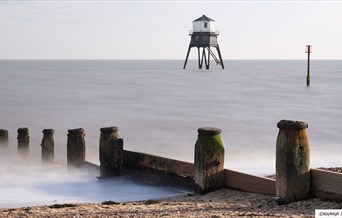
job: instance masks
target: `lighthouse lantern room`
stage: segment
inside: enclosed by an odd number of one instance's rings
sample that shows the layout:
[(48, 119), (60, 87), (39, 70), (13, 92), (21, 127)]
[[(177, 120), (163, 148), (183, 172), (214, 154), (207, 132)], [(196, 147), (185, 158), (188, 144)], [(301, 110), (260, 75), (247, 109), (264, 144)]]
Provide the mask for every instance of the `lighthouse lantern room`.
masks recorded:
[(215, 23), (215, 21), (208, 17), (204, 15), (203, 16), (193, 21), (193, 29), (192, 27), (193, 32), (216, 32)]
[[(221, 65), (224, 70), (224, 66), (223, 62), (217, 39), (218, 31), (216, 30), (215, 21), (207, 16), (203, 15), (203, 16), (193, 21), (192, 30), (190, 33), (191, 39), (185, 61), (183, 69), (185, 69), (190, 51), (192, 47), (197, 47), (198, 51), (198, 65), (201, 70), (203, 65), (203, 59), (205, 63), (206, 69), (209, 69), (210, 59), (211, 55), (216, 62), (216, 63)], [(211, 47), (216, 48), (216, 50), (218, 57), (215, 54)]]

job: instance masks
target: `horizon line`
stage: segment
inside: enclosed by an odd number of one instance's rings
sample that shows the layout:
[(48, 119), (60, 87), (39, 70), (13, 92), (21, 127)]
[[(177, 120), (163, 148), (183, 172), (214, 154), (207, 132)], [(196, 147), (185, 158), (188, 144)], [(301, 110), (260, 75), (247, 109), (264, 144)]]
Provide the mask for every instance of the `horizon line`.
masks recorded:
[[(92, 60), (104, 61), (108, 60), (109, 61), (117, 61), (115, 60), (122, 61), (161, 61), (166, 60), (164, 61), (171, 60), (184, 61), (184, 59), (152, 59), (154, 58), (145, 59), (141, 58), (141, 59), (134, 58), (130, 59), (123, 58), (123, 59), (100, 58), (83, 58), (85, 59), (77, 58), (69, 58), (65, 59), (59, 58), (20, 58), (16, 59), (8, 58), (9, 59), (5, 58), (4, 59), (0, 58), (0, 61), (51, 61), (55, 60), (62, 61), (94, 61)], [(246, 59), (237, 58), (235, 59), (224, 59), (222, 60), (227, 61), (231, 60), (233, 61), (250, 60), (254, 60), (259, 61), (257, 60), (263, 61), (268, 60), (266, 61), (287, 60), (303, 60), (307, 61), (308, 60), (304, 58), (300, 59), (292, 59), (288, 58), (280, 59), (272, 59), (268, 58), (262, 59), (246, 58)], [(330, 58), (312, 58), (309, 60), (342, 60), (342, 59)], [(197, 59), (188, 59), (193, 61), (193, 60), (197, 61)]]

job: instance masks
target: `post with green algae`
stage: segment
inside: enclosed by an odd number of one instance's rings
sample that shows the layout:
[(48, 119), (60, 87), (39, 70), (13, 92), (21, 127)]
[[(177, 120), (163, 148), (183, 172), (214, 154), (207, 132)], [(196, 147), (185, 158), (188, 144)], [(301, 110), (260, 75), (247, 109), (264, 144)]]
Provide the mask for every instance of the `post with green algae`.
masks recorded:
[(310, 148), (308, 138), (306, 132), (306, 128), (308, 128), (308, 124), (304, 122), (300, 121), (281, 120), (277, 125), (279, 129), (276, 144), (276, 195), (280, 198), (282, 203), (289, 203), (307, 198), (309, 194), (310, 182)]
[(200, 194), (204, 194), (209, 192), (224, 187), (224, 156), (225, 150), (220, 135), (221, 129), (210, 127), (204, 127), (198, 129), (198, 138), (195, 145), (195, 193)]
[(43, 136), (41, 144), (42, 150), (42, 160), (45, 161), (52, 161), (54, 158), (54, 139), (53, 135), (54, 131), (53, 129), (45, 129), (41, 132), (43, 132)]
[(100, 138), (99, 156), (100, 162), (100, 177), (112, 177), (120, 175), (122, 171), (123, 161), (123, 139), (119, 137), (118, 131), (118, 127), (106, 127), (100, 129), (101, 133)]
[(18, 135), (17, 137), (18, 143), (18, 151), (20, 154), (27, 155), (29, 151), (29, 129), (25, 127), (21, 128), (20, 127), (17, 131)]
[(77, 128), (79, 129), (70, 129), (68, 130), (67, 149), (67, 162), (68, 166), (74, 166), (78, 167), (83, 165), (85, 161), (85, 140), (84, 138), (85, 134), (83, 129), (81, 128)]
[(8, 139), (9, 139), (8, 135), (8, 131), (5, 129), (0, 129), (0, 146), (3, 145), (8, 145)]

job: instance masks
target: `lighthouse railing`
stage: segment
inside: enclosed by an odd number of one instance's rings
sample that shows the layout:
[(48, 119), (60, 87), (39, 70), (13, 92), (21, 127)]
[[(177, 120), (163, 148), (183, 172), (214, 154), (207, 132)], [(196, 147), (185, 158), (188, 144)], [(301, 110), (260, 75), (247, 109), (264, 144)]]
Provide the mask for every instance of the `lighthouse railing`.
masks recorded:
[[(214, 35), (219, 35), (219, 30), (215, 30), (217, 31), (195, 31), (196, 32), (206, 33), (207, 32)], [(193, 30), (189, 30), (189, 34), (190, 36), (193, 35), (194, 32)]]

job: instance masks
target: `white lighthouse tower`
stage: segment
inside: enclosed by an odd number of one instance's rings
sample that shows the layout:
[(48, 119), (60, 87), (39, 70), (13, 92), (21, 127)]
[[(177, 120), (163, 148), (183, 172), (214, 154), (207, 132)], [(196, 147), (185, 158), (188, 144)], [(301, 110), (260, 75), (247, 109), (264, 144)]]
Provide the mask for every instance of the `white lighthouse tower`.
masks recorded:
[[(203, 59), (207, 70), (208, 68), (209, 70), (210, 58), (211, 55), (216, 62), (216, 63), (221, 65), (224, 70), (224, 66), (223, 62), (217, 39), (218, 33), (216, 29), (215, 21), (207, 16), (203, 15), (203, 16), (193, 21), (193, 28), (190, 32), (191, 39), (185, 61), (183, 69), (185, 69), (190, 51), (192, 47), (197, 47), (198, 51), (198, 61), (199, 69), (202, 69), (203, 63)], [(211, 48), (212, 47), (216, 48), (218, 56), (217, 58), (215, 54)]]

